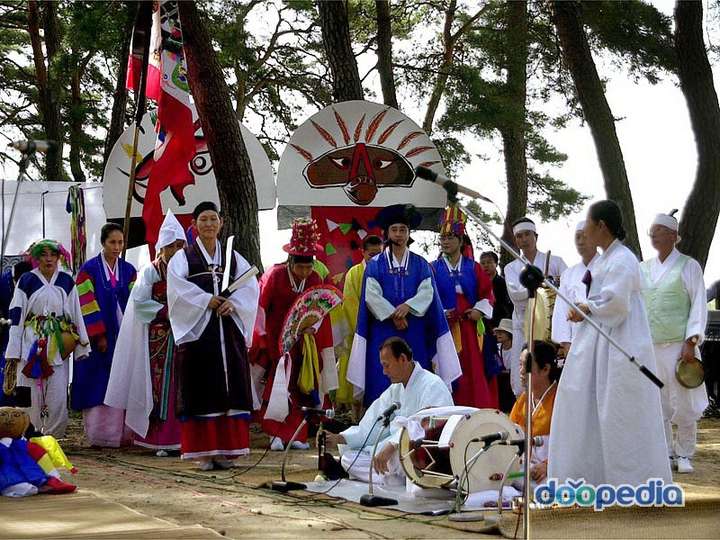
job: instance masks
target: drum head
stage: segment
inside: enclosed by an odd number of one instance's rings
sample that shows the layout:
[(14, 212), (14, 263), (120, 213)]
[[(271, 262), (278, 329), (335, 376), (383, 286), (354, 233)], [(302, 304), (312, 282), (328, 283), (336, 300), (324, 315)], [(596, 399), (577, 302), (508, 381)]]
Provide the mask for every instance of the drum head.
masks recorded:
[(704, 382), (704, 369), (701, 361), (687, 362), (680, 358), (676, 364), (675, 374), (677, 379), (682, 386), (686, 388), (691, 389), (698, 387)]
[(402, 428), (399, 444), (399, 455), (401, 465), (408, 479), (418, 486), (425, 488), (440, 488), (449, 486), (454, 480), (449, 458), (449, 442), (453, 431), (459, 422), (467, 415), (475, 413), (478, 409), (466, 407), (451, 406), (426, 409), (410, 417), (420, 422), (425, 434), (419, 438), (411, 436), (407, 428)]
[[(500, 411), (492, 409), (482, 409), (460, 422), (454, 432), (450, 449), (450, 462), (454, 476), (459, 479), (465, 468), (466, 461), (476, 454), (483, 447), (482, 443), (469, 441), (486, 435), (506, 431), (510, 434), (509, 439), (516, 440), (524, 437), (523, 431), (509, 419), (509, 417)], [(475, 464), (468, 470), (468, 480), (465, 486), (472, 492), (499, 489), (504, 474), (516, 451), (516, 446), (494, 444), (476, 460)], [(520, 464), (516, 462), (510, 472), (516, 472), (520, 470)]]

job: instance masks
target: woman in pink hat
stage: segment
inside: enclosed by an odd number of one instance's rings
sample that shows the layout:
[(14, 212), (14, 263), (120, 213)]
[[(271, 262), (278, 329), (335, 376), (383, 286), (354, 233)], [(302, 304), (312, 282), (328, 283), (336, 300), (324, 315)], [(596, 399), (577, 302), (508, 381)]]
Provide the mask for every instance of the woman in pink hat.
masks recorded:
[[(289, 399), (289, 414), (283, 418), (284, 413), (279, 413), (268, 406), (278, 366), (282, 356), (279, 346), (279, 338), (286, 317), (295, 300), (311, 287), (323, 284), (321, 276), (313, 269), (314, 256), (322, 248), (317, 243), (319, 237), (316, 222), (308, 218), (298, 218), (293, 222), (291, 241), (282, 248), (288, 253), (287, 261), (275, 265), (264, 274), (260, 282), (260, 292), (259, 309), (251, 355), (254, 363), (264, 369), (267, 381), (264, 394), (264, 404), (261, 412), (263, 429), (271, 438), (271, 450), (283, 450), (303, 420), (302, 407), (316, 407), (321, 406), (327, 393), (337, 388), (337, 373), (333, 348), (332, 328), (328, 317), (304, 331), (313, 335), (319, 362), (320, 377), (313, 390), (308, 393), (302, 391), (298, 382), (305, 353), (305, 341), (301, 340), (290, 350), (290, 371), (286, 386), (274, 390), (284, 394), (281, 399)], [(299, 434), (291, 448), (298, 449), (308, 449), (306, 427)], [(281, 366), (286, 366), (287, 358)]]

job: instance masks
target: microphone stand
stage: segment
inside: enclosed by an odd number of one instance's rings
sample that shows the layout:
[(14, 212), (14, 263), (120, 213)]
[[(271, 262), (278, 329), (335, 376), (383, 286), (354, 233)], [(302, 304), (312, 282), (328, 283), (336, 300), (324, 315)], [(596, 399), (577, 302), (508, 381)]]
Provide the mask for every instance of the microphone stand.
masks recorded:
[[(496, 234), (484, 221), (464, 205), (460, 204), (457, 198), (458, 186), (456, 182), (447, 182), (443, 185), (450, 203), (459, 205), (468, 216), (493, 238), (516, 259), (526, 264), (520, 275), (520, 283), (528, 289), (528, 298), (533, 298), (537, 289), (542, 285), (554, 291), (556, 295), (577, 311), (582, 313), (578, 306), (558, 289), (551, 280), (547, 279), (540, 268), (536, 267), (522, 254)], [(532, 423), (530, 403), (529, 385), (531, 381), (530, 370), (526, 370), (527, 383), (526, 387), (528, 392), (526, 394), (528, 405), (526, 417), (525, 448), (524, 524), (524, 535), (525, 539), (530, 539), (530, 517), (529, 506), (532, 493), (530, 487), (530, 466), (529, 462), (531, 447), (531, 427)], [(664, 385), (651, 370), (639, 362), (630, 354), (612, 337), (605, 332), (589, 315), (585, 315), (583, 319), (620, 352), (652, 382), (661, 389)], [(533, 339), (529, 342), (529, 350), (532, 355), (533, 349)], [(534, 330), (533, 325), (534, 317), (531, 317), (531, 335)]]
[(373, 473), (374, 465), (374, 459), (378, 445), (385, 431), (390, 426), (390, 415), (382, 417), (382, 427), (376, 438), (371, 455), (369, 471), (369, 482), (368, 493), (363, 495), (360, 500), (360, 505), (371, 507), (397, 505), (398, 500), (386, 497), (374, 495)]
[(271, 490), (285, 493), (294, 490), (303, 490), (307, 488), (306, 484), (286, 480), (286, 465), (289, 458), (289, 454), (292, 444), (302, 430), (308, 423), (307, 418), (310, 413), (306, 412), (302, 421), (292, 436), (291, 440), (287, 444), (284, 453), (281, 469), (281, 481), (273, 481), (270, 486)]
[[(461, 509), (463, 493), (463, 485), (467, 479), (470, 471), (481, 455), (487, 451), (490, 447), (492, 443), (485, 443), (482, 448), (473, 455), (465, 464), (464, 469), (458, 480), (455, 500), (449, 516), (447, 520), (462, 522), (483, 520), (482, 515), (478, 518), (476, 512), (463, 517)], [(466, 495), (470, 494), (469, 481)], [(474, 441), (470, 441), (468, 445)]]
[(24, 180), (31, 156), (35, 153), (36, 147), (35, 142), (31, 141), (24, 150), (21, 151), (22, 156), (19, 163), (19, 168), (16, 186), (10, 213), (6, 228), (4, 218), (4, 196), (5, 178), (2, 179), (2, 205), (3, 233), (0, 254), (0, 276), (4, 271), (4, 258), (6, 254), (6, 248), (14, 216), (19, 191), (21, 183)]

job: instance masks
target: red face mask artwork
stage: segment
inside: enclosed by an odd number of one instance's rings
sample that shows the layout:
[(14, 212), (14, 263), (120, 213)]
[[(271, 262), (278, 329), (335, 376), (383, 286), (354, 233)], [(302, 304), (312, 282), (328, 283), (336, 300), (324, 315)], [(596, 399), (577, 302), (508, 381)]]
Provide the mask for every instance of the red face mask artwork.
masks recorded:
[[(384, 109), (375, 115), (364, 131), (365, 115), (361, 117), (351, 136), (345, 121), (335, 110), (334, 115), (343, 137), (344, 145), (339, 145), (331, 133), (326, 129), (315, 122), (311, 121), (316, 131), (333, 149), (316, 158), (308, 151), (298, 145), (290, 144), (294, 149), (309, 162), (302, 173), (310, 186), (319, 189), (342, 186), (348, 198), (355, 204), (365, 206), (373, 202), (380, 188), (387, 187), (411, 187), (415, 178), (414, 170), (408, 159), (430, 150), (435, 150), (433, 146), (418, 146), (401, 153), (417, 137), (425, 133), (421, 131), (413, 131), (407, 134), (395, 148), (383, 145), (403, 120), (394, 122), (380, 132), (381, 125), (388, 109)], [(427, 161), (420, 164), (427, 167), (438, 163), (438, 161)], [(375, 144), (372, 139), (379, 133)], [(365, 142), (359, 142), (362, 137)]]
[[(190, 174), (181, 175), (176, 181), (169, 181), (157, 186), (150, 185), (150, 175), (155, 163), (154, 150), (145, 155), (141, 162), (137, 164), (135, 181), (133, 193), (133, 198), (141, 204), (145, 202), (146, 193), (149, 191), (157, 196), (164, 190), (169, 188), (174, 198), (182, 207), (185, 203), (184, 190), (188, 185), (193, 185), (198, 177), (206, 175), (212, 171), (213, 167), (210, 156), (204, 136), (200, 134), (195, 136), (195, 154), (189, 164)], [(200, 130), (200, 125), (198, 120), (195, 126), (196, 130)], [(129, 176), (128, 171), (121, 171), (125, 175)]]

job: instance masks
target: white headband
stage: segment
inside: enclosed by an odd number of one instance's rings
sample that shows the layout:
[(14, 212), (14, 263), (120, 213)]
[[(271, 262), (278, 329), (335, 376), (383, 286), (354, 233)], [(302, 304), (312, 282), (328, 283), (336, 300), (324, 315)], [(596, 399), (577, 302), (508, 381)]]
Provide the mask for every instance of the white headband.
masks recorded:
[(575, 232), (584, 231), (585, 225), (586, 225), (586, 221), (584, 220), (579, 222), (578, 222), (575, 229)]
[(666, 227), (671, 230), (677, 232), (679, 227), (677, 219), (675, 217), (665, 214), (657, 214), (652, 224), (653, 225), (660, 225)]
[(524, 231), (531, 231), (537, 233), (536, 228), (534, 223), (530, 222), (524, 222), (519, 223), (513, 227), (513, 234), (517, 234)]

